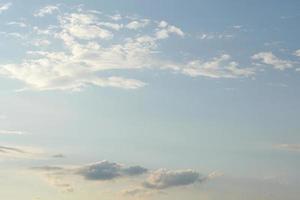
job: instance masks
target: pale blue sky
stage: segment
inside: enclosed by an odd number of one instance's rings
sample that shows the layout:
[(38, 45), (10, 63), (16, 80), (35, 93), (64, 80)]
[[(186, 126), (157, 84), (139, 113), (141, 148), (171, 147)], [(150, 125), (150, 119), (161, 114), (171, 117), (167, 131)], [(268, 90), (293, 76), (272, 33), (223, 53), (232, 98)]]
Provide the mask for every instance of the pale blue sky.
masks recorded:
[[(47, 1), (29, 0), (25, 2), (20, 0), (8, 1), (0, 0), (0, 160), (3, 173), (12, 167), (22, 171), (33, 167), (58, 165), (66, 167), (78, 167), (101, 160), (142, 166), (151, 170), (163, 168), (174, 170), (179, 174), (190, 168), (207, 177), (209, 183), (200, 184), (192, 182), (182, 188), (180, 184), (171, 189), (161, 183), (160, 188), (167, 196), (152, 192), (150, 187), (140, 188), (131, 196), (117, 196), (121, 199), (171, 199), (177, 194), (196, 199), (217, 199), (221, 196), (227, 199), (241, 199), (240, 193), (260, 199), (280, 199), (286, 194), (285, 199), (296, 199), (300, 194), (294, 189), (299, 182), (300, 128), (299, 122), (300, 106), (300, 41), (299, 36), (300, 2), (295, 0), (282, 1), (272, 0), (184, 1), (175, 0), (155, 1), (112, 0), (108, 1)], [(76, 187), (87, 185), (86, 191), (93, 191), (97, 185), (90, 185), (89, 180), (77, 183), (69, 173), (66, 179), (74, 189), (70, 194), (52, 194), (58, 199), (83, 199), (84, 193), (77, 192)], [(97, 183), (114, 191), (104, 195), (107, 199), (127, 188), (121, 185), (123, 181), (135, 187), (137, 180), (126, 178), (120, 182), (104, 184), (101, 180)], [(0, 192), (7, 199), (23, 199), (8, 192), (22, 185), (14, 186), (15, 177), (11, 177), (6, 189)], [(38, 195), (29, 192), (28, 198), (39, 199), (49, 198), (46, 184)], [(258, 184), (265, 185), (268, 194), (259, 192)], [(61, 187), (55, 178), (51, 186)], [(35, 175), (31, 182), (38, 184), (38, 179)], [(211, 178), (210, 173), (221, 174)], [(237, 195), (230, 197), (229, 191)]]

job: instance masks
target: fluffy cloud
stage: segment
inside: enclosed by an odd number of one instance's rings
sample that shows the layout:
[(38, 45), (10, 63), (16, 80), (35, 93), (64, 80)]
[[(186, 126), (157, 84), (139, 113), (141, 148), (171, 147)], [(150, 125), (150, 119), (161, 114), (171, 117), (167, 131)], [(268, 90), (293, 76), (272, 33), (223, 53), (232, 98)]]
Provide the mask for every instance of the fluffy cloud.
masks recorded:
[(11, 7), (12, 3), (6, 3), (4, 4), (0, 4), (0, 14), (7, 10)]
[(198, 182), (200, 182), (205, 179), (203, 179), (198, 172), (191, 170), (175, 170), (175, 171), (163, 169), (159, 169), (151, 173), (148, 178), (144, 183), (144, 187), (154, 189), (164, 189), (172, 187), (189, 185)]
[(44, 17), (44, 16), (52, 14), (54, 12), (59, 10), (59, 7), (57, 6), (51, 5), (47, 5), (49, 6), (46, 6), (42, 8), (36, 12), (34, 14), (35, 17)]
[(78, 169), (77, 173), (83, 176), (88, 180), (110, 180), (118, 177), (129, 176), (133, 176), (140, 175), (147, 172), (147, 169), (144, 168), (139, 166), (125, 167), (117, 163), (115, 163), (107, 161), (102, 161), (95, 163), (85, 166), (84, 166), (79, 169)]
[(275, 69), (282, 70), (283, 70), (294, 67), (293, 66), (293, 62), (286, 60), (279, 59), (279, 58), (275, 56), (272, 52), (261, 52), (252, 56), (252, 59), (259, 61), (264, 64), (270, 65), (274, 67)]
[(170, 25), (165, 21), (161, 21), (158, 26), (159, 28), (157, 32), (156, 33), (156, 38), (159, 39), (165, 39), (169, 37), (171, 35), (169, 34), (173, 34), (183, 37), (185, 36), (185, 33), (179, 28), (175, 26), (171, 25)]
[[(124, 70), (154, 69), (175, 71), (182, 74), (195, 77), (202, 76), (216, 78), (234, 78), (251, 76), (256, 72), (250, 68), (240, 68), (237, 62), (231, 60), (230, 56), (225, 54), (208, 61), (197, 60), (187, 61), (175, 61), (168, 59), (162, 59), (159, 53), (160, 49), (161, 41), (167, 39), (172, 36), (183, 37), (186, 35), (180, 28), (170, 24), (165, 21), (158, 22), (147, 19), (139, 18), (132, 19), (128, 18), (112, 19), (95, 12), (81, 10), (74, 12), (66, 12), (57, 16), (57, 24), (50, 24), (47, 28), (33, 27), (32, 32), (36, 34), (32, 41), (26, 42), (32, 44), (34, 48), (27, 51), (26, 55), (21, 61), (13, 63), (0, 64), (0, 75), (26, 83), (24, 89), (36, 90), (40, 91), (47, 90), (69, 90), (78, 91), (90, 85), (101, 87), (115, 87), (125, 89), (137, 89), (143, 87), (147, 84), (140, 80), (125, 77), (121, 75)], [(47, 7), (39, 16), (51, 13), (57, 8), (51, 7)], [(125, 28), (131, 29), (130, 33)], [(142, 28), (147, 26), (147, 30)], [(57, 43), (62, 44), (57, 47)], [(113, 74), (118, 71), (118, 75)]]

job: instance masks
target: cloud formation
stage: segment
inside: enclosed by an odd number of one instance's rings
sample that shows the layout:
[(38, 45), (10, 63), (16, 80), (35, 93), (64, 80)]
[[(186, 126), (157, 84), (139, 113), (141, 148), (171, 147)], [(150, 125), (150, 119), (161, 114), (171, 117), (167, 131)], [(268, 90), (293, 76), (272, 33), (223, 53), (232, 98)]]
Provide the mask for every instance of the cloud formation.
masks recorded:
[(283, 70), (294, 67), (293, 66), (293, 62), (288, 60), (284, 60), (277, 57), (271, 52), (261, 52), (252, 56), (252, 60), (253, 59), (260, 62), (264, 64), (270, 65), (271, 66), (275, 68), (273, 69)]
[(151, 173), (147, 179), (143, 184), (144, 188), (157, 189), (166, 189), (166, 188), (182, 186), (189, 185), (194, 183), (203, 181), (203, 180), (199, 173), (195, 171), (191, 170), (172, 170), (160, 169)]
[(223, 55), (214, 58), (210, 61), (205, 61), (205, 62), (198, 60), (193, 61), (189, 62), (183, 70), (183, 73), (194, 77), (199, 76), (204, 76), (212, 78), (228, 78), (247, 77), (251, 76), (255, 74), (255, 70), (252, 68), (239, 68), (237, 62), (231, 60), (231, 56), (227, 54), (223, 54)]
[(109, 180), (120, 177), (129, 176), (135, 176), (143, 174), (147, 172), (147, 169), (143, 168), (144, 167), (137, 166), (125, 167), (117, 163), (115, 163), (107, 161), (102, 161), (95, 163), (85, 166), (82, 167), (77, 170), (77, 174), (78, 174), (82, 175), (85, 179), (90, 180)]
[[(49, 24), (47, 28), (33, 26), (32, 31), (34, 35), (34, 39), (28, 42), (34, 47), (27, 51), (25, 56), (21, 61), (13, 63), (0, 64), (0, 75), (23, 82), (26, 85), (24, 89), (37, 90), (69, 90), (78, 91), (90, 85), (100, 87), (115, 87), (125, 89), (137, 89), (148, 85), (141, 80), (126, 77), (119, 74), (124, 71), (130, 71), (142, 69), (149, 69), (168, 70), (194, 77), (199, 76), (214, 78), (231, 78), (248, 77), (255, 74), (255, 70), (251, 68), (241, 68), (237, 62), (231, 59), (230, 55), (224, 54), (207, 61), (198, 59), (194, 59), (189, 61), (177, 61), (170, 59), (162, 58), (160, 48), (162, 41), (172, 37), (184, 38), (187, 34), (178, 27), (165, 21), (156, 21), (139, 17), (124, 17), (120, 15), (109, 16), (87, 10), (79, 9), (75, 11), (71, 9), (69, 12), (57, 12), (57, 24)], [(46, 17), (46, 15), (51, 14), (60, 9), (58, 6), (51, 6), (49, 5), (39, 10), (35, 15), (39, 17)], [(53, 45), (58, 42), (61, 43), (61, 46)]]
[(48, 166), (32, 167), (31, 169), (45, 176), (47, 182), (59, 188), (63, 191), (73, 191), (74, 189), (71, 184), (67, 184), (65, 178), (71, 176), (78, 176), (83, 177), (85, 181), (97, 181), (104, 182), (116, 180), (121, 178), (125, 178), (128, 180), (134, 178), (135, 182), (139, 181), (140, 183), (132, 185), (130, 189), (122, 190), (121, 195), (126, 196), (144, 197), (154, 195), (152, 194), (164, 193), (164, 190), (174, 187), (181, 187), (203, 182), (222, 175), (219, 173), (214, 172), (206, 176), (203, 176), (199, 173), (191, 169), (179, 170), (166, 170), (168, 169), (149, 170), (141, 166), (128, 166), (118, 163), (103, 160), (98, 162), (80, 166)]

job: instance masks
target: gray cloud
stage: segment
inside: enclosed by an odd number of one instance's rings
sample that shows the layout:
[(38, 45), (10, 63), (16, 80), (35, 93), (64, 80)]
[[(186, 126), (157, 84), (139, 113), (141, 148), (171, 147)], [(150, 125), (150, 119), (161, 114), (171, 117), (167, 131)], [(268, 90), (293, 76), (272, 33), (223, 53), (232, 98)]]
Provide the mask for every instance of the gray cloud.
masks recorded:
[(0, 146), (0, 152), (3, 153), (8, 153), (6, 154), (13, 153), (26, 153), (26, 152), (19, 148), (13, 147), (4, 146)]
[(51, 156), (54, 158), (63, 158), (67, 157), (63, 154), (56, 154)]
[(121, 191), (121, 195), (128, 196), (141, 197), (149, 196), (160, 193), (164, 193), (164, 190), (169, 188), (186, 186), (198, 183), (202, 183), (206, 181), (222, 175), (221, 173), (216, 172), (203, 176), (196, 171), (190, 169), (182, 170), (174, 170), (160, 169), (152, 171), (140, 166), (126, 166), (119, 163), (104, 160), (101, 161), (81, 166), (64, 167), (58, 166), (43, 166), (30, 168), (42, 173), (47, 176), (47, 181), (51, 184), (62, 189), (64, 191), (73, 191), (73, 187), (69, 184), (65, 184), (64, 179), (65, 176), (76, 175), (82, 176), (87, 181), (109, 181), (120, 178), (130, 178), (145, 174), (149, 177), (140, 176), (143, 180), (137, 185), (130, 189)]
[(46, 171), (61, 171), (65, 169), (63, 167), (51, 166), (43, 166), (41, 167), (32, 167), (31, 169), (35, 170)]
[(144, 188), (156, 189), (164, 189), (172, 187), (189, 185), (197, 182), (201, 182), (205, 180), (207, 178), (202, 177), (198, 172), (191, 170), (173, 170), (175, 171), (163, 169), (159, 169), (151, 173), (147, 179), (143, 184)]
[(144, 168), (139, 166), (125, 167), (120, 164), (112, 162), (106, 161), (101, 161), (88, 165), (84, 166), (77, 170), (77, 174), (78, 174), (82, 175), (85, 179), (90, 180), (110, 180), (119, 177), (140, 175), (147, 172), (147, 169)]

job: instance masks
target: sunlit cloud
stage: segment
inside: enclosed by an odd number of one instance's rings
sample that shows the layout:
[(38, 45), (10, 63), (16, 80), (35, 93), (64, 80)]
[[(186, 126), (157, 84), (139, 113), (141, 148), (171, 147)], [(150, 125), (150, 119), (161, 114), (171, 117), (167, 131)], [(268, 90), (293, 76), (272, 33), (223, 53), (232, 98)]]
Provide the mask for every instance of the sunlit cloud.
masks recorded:
[[(243, 68), (227, 54), (223, 54), (210, 60), (193, 59), (189, 61), (183, 60), (176, 61), (171, 59), (161, 58), (160, 51), (161, 41), (169, 39), (184, 39), (187, 34), (179, 27), (162, 20), (158, 22), (150, 19), (139, 17), (132, 18), (128, 17), (123, 18), (119, 15), (109, 17), (100, 13), (82, 9), (76, 11), (72, 10), (63, 14), (53, 12), (58, 10), (58, 6), (48, 6), (40, 10), (35, 16), (44, 16), (48, 14), (56, 14), (57, 20), (56, 24), (48, 24), (47, 28), (42, 28), (37, 26), (33, 26), (32, 30), (37, 36), (30, 41), (25, 41), (39, 49), (28, 50), (25, 57), (20, 62), (4, 64), (0, 65), (0, 75), (23, 82), (25, 87), (17, 91), (32, 90), (68, 90), (79, 91), (88, 86), (107, 87), (113, 87), (125, 89), (136, 89), (141, 88), (147, 85), (144, 81), (133, 78), (128, 78), (123, 75), (114, 75), (114, 72), (130, 71), (144, 69), (153, 69), (174, 71), (181, 74), (194, 77), (200, 76), (214, 78), (236, 78), (249, 77), (255, 74), (255, 68)], [(57, 41), (62, 42), (63, 48), (58, 48), (53, 46)], [(109, 72), (109, 76), (100, 75), (104, 72)], [(131, 29), (130, 33), (123, 29)], [(19, 34), (20, 39), (25, 36)], [(117, 42), (114, 38), (118, 38)]]

